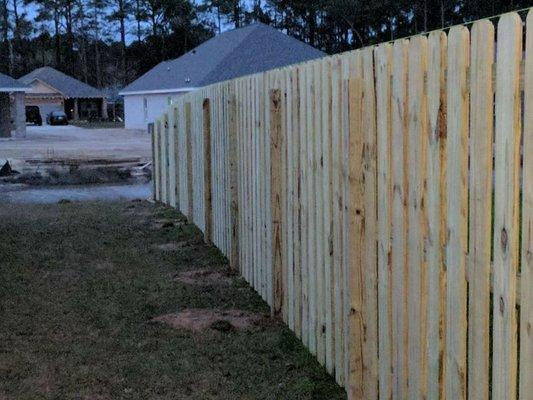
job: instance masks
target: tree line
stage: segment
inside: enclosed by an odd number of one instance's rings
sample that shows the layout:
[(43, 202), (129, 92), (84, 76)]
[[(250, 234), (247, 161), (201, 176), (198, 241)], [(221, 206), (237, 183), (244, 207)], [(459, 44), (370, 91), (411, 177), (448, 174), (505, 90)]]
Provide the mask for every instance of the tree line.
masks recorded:
[(257, 22), (269, 24), (313, 46), (331, 54), (470, 21), (533, 5), (533, 0), (247, 0), (0, 0), (0, 72), (19, 77), (41, 66), (49, 65), (96, 87), (120, 87), (130, 82), (163, 60), (178, 57), (219, 32)]

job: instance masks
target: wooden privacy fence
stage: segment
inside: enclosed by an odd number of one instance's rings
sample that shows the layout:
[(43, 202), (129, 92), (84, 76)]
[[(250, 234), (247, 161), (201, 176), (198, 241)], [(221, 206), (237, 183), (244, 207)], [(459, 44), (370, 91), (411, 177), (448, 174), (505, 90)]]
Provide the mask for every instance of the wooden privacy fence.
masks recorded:
[(440, 31), (213, 85), (181, 97), (157, 122), (154, 129), (155, 199), (178, 208), (205, 233), (206, 240), (217, 246), (248, 281), (354, 399), (533, 399), (533, 14), (529, 12), (523, 45), (523, 24), (518, 14), (502, 15), (496, 28), (488, 19), (474, 23), (471, 30), (459, 25), (446, 34)]

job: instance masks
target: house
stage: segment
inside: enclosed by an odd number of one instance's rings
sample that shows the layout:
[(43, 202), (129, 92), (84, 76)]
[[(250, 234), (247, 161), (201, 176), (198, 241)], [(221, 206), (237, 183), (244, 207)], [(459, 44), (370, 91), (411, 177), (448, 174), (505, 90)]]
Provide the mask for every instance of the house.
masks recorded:
[(105, 95), (97, 89), (91, 86), (69, 76), (51, 67), (42, 67), (20, 78), (19, 82), (26, 85), (30, 88), (26, 93), (26, 105), (33, 105), (39, 107), (44, 122), (48, 114), (53, 111), (64, 111), (70, 120), (107, 118), (107, 107)]
[(25, 113), (25, 106), (24, 102), (25, 98), (25, 92), (28, 88), (14, 79), (4, 74), (0, 74), (0, 137), (11, 137), (13, 131), (15, 137), (24, 137), (26, 132)]
[(214, 83), (322, 57), (324, 53), (265, 24), (257, 23), (245, 27), (225, 32), (205, 42), (177, 59), (162, 62), (119, 92), (124, 98), (125, 128), (135, 128), (146, 129), (147, 124), (154, 121), (173, 100), (183, 94)]

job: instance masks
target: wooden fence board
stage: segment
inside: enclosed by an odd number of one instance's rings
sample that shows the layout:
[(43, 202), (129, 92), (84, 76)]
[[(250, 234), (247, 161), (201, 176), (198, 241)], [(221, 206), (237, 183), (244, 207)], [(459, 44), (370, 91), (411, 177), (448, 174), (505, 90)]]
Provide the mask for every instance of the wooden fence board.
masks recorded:
[(492, 64), (494, 59), (494, 26), (488, 21), (481, 21), (473, 24), (471, 36), (471, 60), (470, 91), (471, 95), (470, 110), (470, 148), (469, 243), (468, 273), (469, 279), (469, 313), (468, 317), (469, 331), (468, 377), (470, 384), (468, 390), (470, 399), (489, 399), (489, 354), (490, 294), (491, 230), (492, 195), (492, 160), (493, 118)]
[(179, 128), (179, 114), (177, 106), (173, 106), (172, 111), (173, 119), (172, 117), (173, 126), (172, 124), (173, 131), (172, 131), (174, 146), (174, 203), (174, 207), (180, 208), (180, 164), (179, 166), (180, 159)]
[(445, 78), (447, 43), (446, 35), (442, 32), (434, 32), (428, 36), (428, 80), (427, 84), (428, 118), (428, 135), (426, 135), (428, 153), (427, 166), (427, 282), (428, 297), (427, 310), (427, 397), (431, 399), (444, 398), (444, 378), (443, 374), (445, 336), (444, 331), (446, 299), (446, 272), (444, 266), (445, 229), (446, 185), (445, 177), (446, 159), (446, 101)]
[(160, 159), (159, 155), (160, 151), (160, 147), (159, 143), (160, 137), (160, 127), (158, 121), (159, 120), (155, 120), (153, 128), (153, 155), (154, 153), (153, 159), (154, 187), (154, 197), (155, 201), (160, 201)]
[(427, 309), (427, 263), (424, 253), (424, 244), (426, 240), (427, 213), (426, 204), (427, 137), (428, 133), (427, 118), (427, 91), (425, 80), (419, 77), (427, 75), (427, 37), (418, 35), (410, 40), (408, 78), (408, 152), (407, 161), (409, 165), (408, 180), (408, 206), (407, 210), (408, 226), (408, 263), (409, 267), (408, 280), (408, 322), (409, 326), (408, 347), (409, 362), (408, 387), (408, 395), (409, 399), (427, 398), (426, 384), (427, 364), (426, 352)]
[(301, 248), (302, 244), (301, 237), (301, 172), (300, 151), (301, 147), (300, 124), (301, 119), (300, 114), (300, 68), (297, 67), (291, 71), (292, 101), (293, 118), (292, 121), (292, 137), (294, 141), (294, 146), (292, 152), (294, 188), (294, 192), (292, 204), (294, 230), (293, 231), (295, 244), (294, 249), (293, 276), (294, 274), (294, 324), (296, 335), (301, 338), (302, 334), (302, 265)]
[(447, 102), (447, 122), (448, 128), (447, 151), (447, 228), (448, 234), (446, 250), (446, 263), (448, 282), (447, 289), (446, 358), (445, 362), (446, 384), (446, 397), (459, 400), (466, 398), (466, 299), (466, 274), (465, 261), (467, 249), (467, 208), (468, 204), (467, 193), (468, 155), (468, 105), (467, 70), (469, 63), (469, 31), (464, 27), (455, 27), (450, 30), (448, 41)]
[(527, 17), (526, 40), (524, 121), (523, 168), (522, 201), (522, 237), (521, 290), (520, 328), (520, 361), (519, 392), (520, 400), (529, 400), (533, 399), (533, 350), (533, 14), (531, 10)]
[(363, 164), (363, 146), (364, 136), (362, 124), (363, 108), (363, 83), (362, 60), (361, 52), (357, 52), (354, 75), (350, 78), (349, 87), (349, 150), (350, 154), (349, 171), (350, 188), (348, 201), (350, 228), (348, 232), (352, 241), (350, 248), (348, 276), (346, 277), (349, 282), (350, 309), (349, 318), (346, 322), (349, 326), (349, 333), (346, 339), (350, 342), (349, 363), (349, 379), (346, 383), (349, 400), (364, 399), (364, 346), (365, 326), (363, 305), (364, 279), (363, 263), (364, 241), (364, 176), (362, 168)]
[(495, 172), (494, 209), (494, 249), (493, 330), (493, 367), (492, 394), (493, 398), (516, 399), (517, 369), (517, 332), (516, 309), (516, 279), (518, 258), (519, 194), (519, 171), (520, 167), (519, 154), (521, 132), (520, 117), (519, 71), (522, 51), (522, 22), (517, 13), (503, 15), (498, 24), (498, 40), (496, 85), (494, 167)]
[(313, 70), (315, 91), (314, 92), (314, 107), (313, 112), (314, 116), (315, 136), (315, 155), (313, 163), (315, 179), (315, 216), (315, 228), (316, 270), (315, 278), (316, 280), (316, 311), (317, 319), (315, 328), (317, 344), (317, 360), (325, 366), (326, 356), (325, 307), (325, 264), (323, 247), (324, 239), (324, 215), (323, 192), (324, 188), (323, 177), (324, 171), (323, 143), (323, 133), (322, 119), (324, 112), (322, 98), (322, 88), (323, 70), (321, 62), (315, 62)]
[(186, 102), (184, 106), (185, 130), (186, 143), (187, 165), (187, 193), (188, 197), (187, 206), (187, 217), (189, 222), (193, 222), (193, 171), (192, 173), (193, 165), (192, 142), (192, 131), (191, 108), (191, 102)]
[(307, 65), (302, 65), (300, 71), (299, 77), (300, 97), (300, 125), (299, 129), (300, 137), (300, 186), (301, 194), (300, 198), (301, 230), (301, 278), (302, 294), (301, 298), (302, 308), (302, 316), (301, 321), (302, 331), (301, 335), (304, 345), (308, 346), (309, 342), (309, 314), (308, 291), (308, 277), (309, 265), (308, 260), (309, 256), (308, 241), (309, 230), (308, 223), (309, 222), (308, 213), (309, 208), (308, 203), (308, 192), (307, 188), (309, 171), (307, 167), (307, 144), (308, 140), (307, 129), (307, 119), (306, 115), (307, 105), (307, 78), (308, 70)]
[(344, 320), (342, 304), (342, 294), (340, 282), (342, 282), (342, 273), (341, 269), (342, 265), (342, 236), (340, 208), (341, 196), (341, 184), (340, 180), (341, 168), (340, 158), (338, 155), (342, 153), (341, 148), (341, 128), (340, 124), (341, 120), (341, 61), (339, 57), (333, 57), (332, 62), (332, 141), (332, 153), (337, 155), (331, 159), (332, 189), (332, 228), (334, 283), (334, 303), (335, 353), (335, 371), (337, 382), (344, 382), (344, 338), (342, 334), (344, 324)]
[(282, 136), (281, 93), (280, 89), (270, 90), (270, 143), (271, 163), (270, 171), (272, 227), (272, 241), (273, 263), (272, 267), (273, 283), (273, 294), (274, 304), (272, 309), (274, 314), (279, 314), (282, 309), (283, 292), (282, 277), (282, 265), (283, 261), (282, 246), (283, 229), (282, 212), (282, 184), (281, 182), (283, 170), (282, 163), (283, 153), (282, 149), (284, 140)]
[(326, 344), (325, 346), (326, 358), (325, 362), (328, 372), (333, 373), (335, 369), (335, 357), (334, 306), (334, 288), (332, 228), (332, 178), (331, 161), (334, 155), (332, 149), (332, 116), (331, 79), (331, 63), (329, 59), (325, 59), (323, 66), (323, 70), (321, 91), (322, 93), (322, 119), (323, 177), (322, 195), (323, 207), (323, 219), (324, 235), (322, 244), (324, 257), (324, 292), (325, 326)]
[(407, 346), (407, 276), (407, 215), (406, 211), (407, 199), (407, 167), (406, 163), (407, 135), (407, 69), (409, 41), (401, 40), (393, 43), (392, 87), (391, 88), (392, 104), (391, 123), (392, 127), (391, 142), (392, 151), (391, 155), (392, 181), (393, 185), (391, 219), (391, 251), (392, 289), (394, 301), (392, 312), (393, 360), (393, 375), (392, 394), (395, 399), (407, 398), (407, 373), (408, 369)]
[(377, 128), (377, 240), (378, 250), (377, 254), (378, 272), (378, 307), (379, 363), (379, 393), (380, 399), (390, 399), (392, 395), (392, 338), (391, 309), (392, 305), (391, 276), (391, 193), (391, 167), (390, 163), (391, 145), (391, 90), (392, 48), (391, 44), (384, 44), (375, 49), (375, 65)]
[(205, 98), (202, 105), (203, 125), (203, 130), (204, 152), (203, 156), (204, 160), (204, 208), (204, 217), (205, 221), (204, 238), (207, 243), (211, 243), (213, 239), (213, 204), (212, 197), (213, 199), (212, 186), (212, 166), (213, 160), (211, 148), (212, 135), (211, 134), (211, 107), (209, 98)]
[(364, 393), (367, 398), (378, 398), (378, 365), (377, 316), (378, 312), (377, 301), (377, 257), (376, 234), (376, 222), (377, 218), (376, 203), (376, 110), (374, 78), (373, 48), (367, 48), (362, 51), (363, 69), (363, 126), (364, 138), (363, 147), (364, 151), (363, 164), (364, 194), (365, 211), (364, 218), (364, 260), (363, 264), (364, 290), (364, 300), (363, 304), (365, 325), (365, 341), (363, 349), (364, 355)]

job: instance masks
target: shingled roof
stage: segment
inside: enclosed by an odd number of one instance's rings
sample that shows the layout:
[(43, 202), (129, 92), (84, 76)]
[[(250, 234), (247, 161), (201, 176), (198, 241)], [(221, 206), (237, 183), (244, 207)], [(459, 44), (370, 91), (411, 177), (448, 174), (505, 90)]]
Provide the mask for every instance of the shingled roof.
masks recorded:
[(146, 93), (188, 91), (218, 82), (322, 57), (324, 53), (267, 25), (260, 23), (256, 23), (245, 27), (225, 32), (214, 37), (180, 57), (176, 59), (162, 62), (132, 83), (121, 91), (123, 95)]
[(58, 91), (68, 98), (100, 98), (104, 96), (99, 90), (80, 81), (65, 74), (51, 67), (44, 67), (37, 69), (19, 79), (19, 82), (29, 85), (37, 79)]
[(6, 92), (25, 91), (28, 89), (27, 87), (11, 77), (0, 73), (0, 91), (2, 92)]

